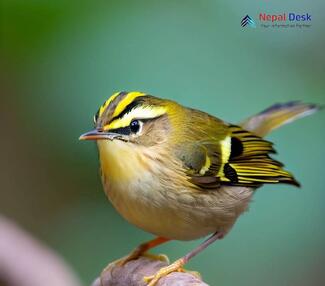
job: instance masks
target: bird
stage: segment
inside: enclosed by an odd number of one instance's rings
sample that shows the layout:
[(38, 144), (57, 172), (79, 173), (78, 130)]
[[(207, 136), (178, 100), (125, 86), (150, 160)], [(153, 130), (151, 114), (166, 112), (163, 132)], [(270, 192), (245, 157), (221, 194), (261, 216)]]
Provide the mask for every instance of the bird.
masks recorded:
[(127, 256), (117, 261), (121, 265), (146, 254), (148, 250), (171, 240), (187, 241), (207, 237), (200, 245), (168, 266), (162, 268), (154, 275), (143, 277), (148, 286), (153, 286), (163, 277), (174, 271), (183, 271), (186, 263), (212, 243), (224, 237), (231, 230), (239, 216), (246, 211), (256, 190), (264, 184), (287, 184), (299, 187), (299, 183), (290, 172), (284, 169), (284, 165), (272, 157), (276, 152), (272, 143), (264, 138), (271, 131), (285, 124), (313, 113), (319, 109), (317, 105), (298, 102), (279, 103), (272, 106), (238, 124), (231, 124), (205, 112), (184, 106), (172, 100), (164, 99), (140, 91), (124, 92), (115, 92), (98, 110), (94, 117), (94, 129), (81, 135), (79, 140), (96, 140), (99, 153), (100, 170), (103, 187), (108, 199), (120, 214), (130, 223), (157, 237), (138, 246)]

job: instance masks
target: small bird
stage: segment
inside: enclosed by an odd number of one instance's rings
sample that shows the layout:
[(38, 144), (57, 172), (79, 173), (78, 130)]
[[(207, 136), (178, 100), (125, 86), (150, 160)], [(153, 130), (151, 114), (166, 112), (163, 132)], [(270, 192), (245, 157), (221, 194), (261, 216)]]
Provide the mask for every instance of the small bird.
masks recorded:
[(129, 255), (119, 261), (121, 265), (144, 254), (150, 249), (170, 240), (192, 240), (211, 235), (208, 239), (186, 255), (160, 270), (153, 276), (143, 277), (149, 286), (155, 285), (160, 278), (174, 271), (182, 271), (184, 264), (213, 242), (224, 237), (231, 229), (239, 216), (247, 209), (255, 190), (264, 184), (286, 183), (299, 187), (298, 183), (291, 173), (283, 169), (283, 164), (269, 156), (276, 153), (272, 143), (262, 138), (274, 129), (284, 124), (313, 113), (319, 109), (316, 105), (293, 102), (282, 104), (276, 104), (238, 125), (230, 124), (204, 112), (183, 106), (171, 100), (162, 99), (140, 92), (117, 92), (110, 97), (99, 109), (94, 118), (95, 129), (80, 136), (80, 140), (96, 140), (98, 147), (102, 181), (105, 193), (118, 212), (129, 222), (144, 230), (157, 236), (154, 240), (142, 244)]

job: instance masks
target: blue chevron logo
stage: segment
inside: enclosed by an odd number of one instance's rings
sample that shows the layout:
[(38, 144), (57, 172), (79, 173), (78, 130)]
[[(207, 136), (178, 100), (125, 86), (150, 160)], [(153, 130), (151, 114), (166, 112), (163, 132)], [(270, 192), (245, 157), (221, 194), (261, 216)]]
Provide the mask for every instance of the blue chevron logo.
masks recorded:
[(248, 26), (252, 28), (256, 28), (256, 25), (254, 20), (248, 15), (246, 15), (241, 21), (241, 26), (244, 27)]

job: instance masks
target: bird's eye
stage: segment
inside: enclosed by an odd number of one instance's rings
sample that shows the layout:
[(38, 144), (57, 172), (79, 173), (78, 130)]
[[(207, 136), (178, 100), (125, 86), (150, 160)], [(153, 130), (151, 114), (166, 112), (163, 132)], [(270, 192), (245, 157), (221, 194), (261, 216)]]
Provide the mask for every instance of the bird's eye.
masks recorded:
[(138, 132), (140, 128), (140, 124), (139, 120), (133, 120), (130, 124), (130, 128), (133, 133), (137, 133)]

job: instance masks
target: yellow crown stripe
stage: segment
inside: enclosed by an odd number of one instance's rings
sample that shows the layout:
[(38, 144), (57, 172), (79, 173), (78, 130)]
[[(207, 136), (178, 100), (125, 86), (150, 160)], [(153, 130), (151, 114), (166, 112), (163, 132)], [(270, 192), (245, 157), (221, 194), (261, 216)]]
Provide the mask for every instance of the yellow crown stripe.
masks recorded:
[(144, 96), (147, 94), (140, 92), (136, 92), (130, 92), (126, 95), (124, 99), (121, 100), (118, 104), (115, 110), (114, 109), (113, 117), (118, 116), (130, 103), (134, 101), (134, 99), (138, 97)]
[(108, 106), (120, 93), (121, 92), (117, 92), (115, 93), (107, 100), (105, 102), (100, 108), (99, 111), (99, 117), (101, 116)]
[(103, 127), (104, 130), (108, 130), (112, 129), (121, 128), (129, 126), (132, 120), (135, 119), (150, 119), (158, 117), (166, 113), (166, 108), (164, 107), (150, 106), (140, 106), (135, 108), (121, 118), (119, 118), (113, 121), (109, 124)]

